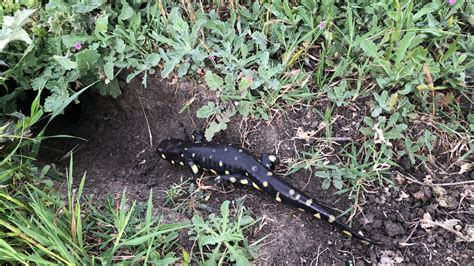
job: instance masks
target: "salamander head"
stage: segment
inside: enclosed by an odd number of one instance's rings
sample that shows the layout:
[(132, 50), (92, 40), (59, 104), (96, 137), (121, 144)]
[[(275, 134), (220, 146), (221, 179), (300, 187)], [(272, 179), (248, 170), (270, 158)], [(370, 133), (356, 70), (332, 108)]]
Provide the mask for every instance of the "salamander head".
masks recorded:
[(165, 159), (170, 160), (177, 160), (182, 157), (181, 156), (181, 155), (184, 151), (185, 142), (183, 140), (179, 139), (171, 138), (167, 138), (160, 142), (160, 143), (157, 148), (157, 151), (160, 156)]

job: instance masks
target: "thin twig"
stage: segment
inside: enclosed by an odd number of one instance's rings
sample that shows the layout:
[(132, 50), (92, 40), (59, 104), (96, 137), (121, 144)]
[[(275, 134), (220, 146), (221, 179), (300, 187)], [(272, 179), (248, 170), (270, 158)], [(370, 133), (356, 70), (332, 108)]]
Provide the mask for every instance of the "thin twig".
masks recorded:
[(444, 183), (434, 184), (426, 183), (419, 181), (412, 177), (410, 177), (401, 173), (397, 171), (397, 173), (401, 175), (408, 180), (417, 184), (425, 186), (437, 186), (441, 187), (446, 186), (452, 186), (468, 184), (474, 184), (474, 180), (469, 180), (465, 181), (455, 182)]
[(138, 98), (140, 102), (141, 107), (144, 114), (145, 120), (147, 125), (148, 135), (149, 133), (150, 146), (153, 147), (153, 138), (152, 136), (150, 127), (149, 122), (147, 118), (147, 116), (142, 103), (141, 97), (138, 96)]
[(438, 226), (445, 229), (446, 230), (458, 236), (459, 238), (464, 240), (467, 241), (469, 240), (468, 237), (467, 237), (461, 233), (441, 223), (426, 219), (422, 219), (421, 221), (422, 223), (426, 223), (432, 225)]

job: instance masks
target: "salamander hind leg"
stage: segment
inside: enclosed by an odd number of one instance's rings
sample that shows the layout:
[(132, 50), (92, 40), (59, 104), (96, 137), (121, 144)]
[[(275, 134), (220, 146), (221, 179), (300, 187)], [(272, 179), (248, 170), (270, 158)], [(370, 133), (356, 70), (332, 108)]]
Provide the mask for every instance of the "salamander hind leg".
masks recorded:
[(235, 183), (239, 183), (243, 185), (245, 185), (249, 184), (249, 182), (248, 178), (243, 175), (239, 174), (231, 174), (227, 175), (219, 175), (214, 179), (219, 182), (221, 181)]
[(203, 132), (199, 130), (194, 130), (192, 134), (192, 136), (194, 143), (198, 143), (205, 142), (205, 137)]
[(275, 166), (277, 166), (280, 162), (279, 158), (275, 155), (266, 153), (262, 155), (261, 160), (262, 165), (269, 170), (274, 170)]
[(203, 169), (196, 164), (195, 165), (194, 161), (190, 160), (186, 162), (188, 163), (187, 164), (190, 168), (192, 172), (195, 177), (201, 175), (203, 171)]

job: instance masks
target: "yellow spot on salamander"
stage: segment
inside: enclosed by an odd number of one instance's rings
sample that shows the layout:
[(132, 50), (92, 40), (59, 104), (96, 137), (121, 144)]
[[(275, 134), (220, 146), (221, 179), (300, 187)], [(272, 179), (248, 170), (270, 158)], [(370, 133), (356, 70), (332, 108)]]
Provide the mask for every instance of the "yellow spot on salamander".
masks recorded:
[(348, 231), (343, 230), (342, 232), (347, 235), (347, 236), (352, 237), (352, 234)]
[(192, 157), (194, 158), (196, 154), (194, 153), (192, 153)]
[(217, 173), (214, 169), (210, 169), (210, 170), (213, 174), (217, 175)]
[(245, 175), (248, 176), (249, 176), (248, 172), (246, 172)]
[(364, 240), (360, 240), (361, 243), (365, 245), (370, 245), (370, 242)]
[(265, 181), (262, 183), (264, 187), (268, 187), (268, 183), (269, 182)]
[(255, 172), (256, 170), (257, 172), (258, 168), (257, 166), (253, 166), (252, 165), (251, 170)]
[(320, 213), (316, 213), (315, 215), (314, 213), (314, 217), (318, 219), (321, 219), (321, 217)]
[(235, 183), (237, 181), (235, 177), (230, 177), (229, 180), (230, 182)]
[(241, 184), (246, 185), (248, 184), (248, 180), (246, 179), (241, 179), (240, 182)]
[(199, 169), (197, 165), (193, 164), (191, 167), (192, 170), (194, 174), (197, 174), (199, 171)]
[(299, 211), (305, 212), (305, 210), (301, 208), (298, 208)]
[(328, 222), (331, 223), (335, 221), (337, 219), (332, 215), (330, 215), (328, 219)]
[(221, 161), (219, 161), (218, 164), (221, 168), (223, 166), (223, 162)]
[(241, 149), (239, 149), (238, 152), (241, 153), (244, 151)]
[(311, 206), (312, 202), (312, 199), (307, 199), (309, 200), (306, 200), (305, 204), (308, 206)]
[(295, 200), (299, 200), (301, 196), (302, 195), (298, 194), (295, 196)]
[(184, 157), (184, 155), (185, 154), (181, 153), (181, 157)]
[(164, 155), (162, 152), (161, 157), (164, 159), (166, 159), (165, 153)]
[(228, 174), (229, 176), (230, 172), (226, 170), (224, 171), (227, 176)]
[(253, 187), (259, 190), (262, 190), (260, 188), (256, 183), (252, 182)]
[(179, 164), (183, 166), (185, 165), (184, 162), (180, 161)]
[(292, 189), (289, 190), (289, 195), (292, 196), (295, 194), (295, 191)]
[(267, 176), (272, 176), (273, 174), (273, 173), (269, 171), (268, 173), (267, 171)]
[(175, 161), (173, 160), (171, 160), (171, 164), (175, 164)]
[(277, 200), (275, 201), (281, 202), (280, 194), (278, 191), (275, 198)]

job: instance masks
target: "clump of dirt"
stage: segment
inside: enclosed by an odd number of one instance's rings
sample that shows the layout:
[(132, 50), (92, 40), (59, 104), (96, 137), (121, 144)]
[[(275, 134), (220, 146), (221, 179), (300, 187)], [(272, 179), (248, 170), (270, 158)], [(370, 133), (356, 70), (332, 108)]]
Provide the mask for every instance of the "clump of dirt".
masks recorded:
[[(291, 208), (276, 203), (273, 199), (247, 187), (236, 187), (233, 192), (222, 194), (215, 191), (207, 204), (217, 212), (222, 202), (247, 195), (245, 205), (249, 207), (254, 217), (263, 217), (262, 227), (249, 237), (255, 240), (269, 234), (259, 252), (258, 263), (334, 263), (351, 261), (357, 263), (455, 263), (466, 264), (474, 260), (473, 247), (466, 242), (456, 242), (457, 234), (438, 226), (427, 227), (424, 218), (428, 212), (432, 221), (441, 223), (450, 219), (459, 220), (459, 226), (452, 229), (461, 234), (473, 222), (472, 195), (473, 187), (456, 185), (443, 187), (451, 199), (444, 205), (440, 203), (441, 194), (434, 192), (435, 186), (420, 185), (408, 179), (424, 180), (429, 173), (422, 167), (414, 168), (402, 162), (399, 174), (393, 176), (399, 188), (382, 188), (377, 191), (367, 191), (360, 203), (364, 212), (355, 217), (352, 226), (360, 229), (369, 237), (382, 243), (378, 246), (366, 246), (347, 238), (327, 224), (314, 219)], [(90, 96), (82, 104), (82, 116), (79, 122), (61, 131), (87, 140), (57, 139), (44, 143), (40, 157), (42, 161), (66, 164), (66, 156), (70, 151), (74, 152), (75, 171), (79, 174), (87, 170), (86, 194), (96, 194), (99, 198), (105, 195), (120, 195), (125, 188), (129, 199), (146, 202), (150, 188), (154, 190), (155, 204), (170, 219), (184, 219), (180, 214), (162, 206), (166, 189), (179, 181), (181, 176), (190, 176), (189, 171), (159, 159), (155, 152), (156, 145), (163, 139), (170, 136), (184, 138), (195, 129), (203, 128), (205, 121), (194, 119), (196, 109), (213, 97), (193, 83), (166, 84), (155, 77), (149, 79), (148, 89), (144, 89), (137, 78), (129, 84), (121, 83), (124, 94), (117, 99)], [(313, 106), (303, 106), (283, 114), (276, 114), (270, 123), (239, 118), (232, 121), (227, 131), (218, 135), (217, 140), (239, 143), (254, 152), (257, 157), (264, 152), (276, 153), (284, 162), (296, 157), (299, 152), (309, 149), (315, 139), (324, 137), (323, 120), (311, 109), (325, 110), (327, 103), (321, 102)], [(335, 110), (336, 120), (333, 125), (333, 135), (341, 144), (358, 140), (357, 128), (368, 111), (366, 106), (362, 105)], [(302, 171), (284, 179), (331, 206), (338, 209), (346, 209), (350, 203), (345, 196), (337, 196), (321, 189), (321, 181)], [(450, 177), (449, 182), (473, 179), (472, 172)], [(188, 110), (181, 112), (182, 105), (193, 102)], [(432, 183), (438, 183), (439, 179), (432, 175)]]

